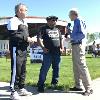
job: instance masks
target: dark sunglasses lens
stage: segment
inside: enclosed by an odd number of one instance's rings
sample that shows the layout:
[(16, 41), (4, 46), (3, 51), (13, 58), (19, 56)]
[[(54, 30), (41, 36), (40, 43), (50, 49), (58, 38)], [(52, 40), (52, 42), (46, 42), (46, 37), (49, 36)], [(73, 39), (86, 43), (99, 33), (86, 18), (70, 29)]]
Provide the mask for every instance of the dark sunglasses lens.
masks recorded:
[(58, 21), (56, 20), (52, 19), (54, 20), (51, 21)]

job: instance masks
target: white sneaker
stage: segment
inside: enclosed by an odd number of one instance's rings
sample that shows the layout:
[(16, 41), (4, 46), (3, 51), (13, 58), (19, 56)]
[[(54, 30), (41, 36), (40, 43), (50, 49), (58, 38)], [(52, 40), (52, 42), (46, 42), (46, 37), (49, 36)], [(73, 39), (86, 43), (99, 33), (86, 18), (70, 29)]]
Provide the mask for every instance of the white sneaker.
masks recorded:
[(27, 91), (27, 90), (23, 88), (24, 89), (20, 89), (18, 92), (19, 95), (22, 96), (29, 96), (27, 95), (31, 96), (32, 94), (32, 93)]
[(20, 100), (20, 98), (19, 94), (15, 91), (16, 92), (12, 92), (10, 96), (10, 100)]

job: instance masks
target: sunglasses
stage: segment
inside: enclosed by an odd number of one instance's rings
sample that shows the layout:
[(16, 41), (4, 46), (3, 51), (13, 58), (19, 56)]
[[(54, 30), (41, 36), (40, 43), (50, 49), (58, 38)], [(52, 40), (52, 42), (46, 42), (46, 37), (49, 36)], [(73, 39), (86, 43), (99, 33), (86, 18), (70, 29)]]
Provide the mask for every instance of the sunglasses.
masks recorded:
[(58, 21), (54, 19), (53, 19), (50, 21)]

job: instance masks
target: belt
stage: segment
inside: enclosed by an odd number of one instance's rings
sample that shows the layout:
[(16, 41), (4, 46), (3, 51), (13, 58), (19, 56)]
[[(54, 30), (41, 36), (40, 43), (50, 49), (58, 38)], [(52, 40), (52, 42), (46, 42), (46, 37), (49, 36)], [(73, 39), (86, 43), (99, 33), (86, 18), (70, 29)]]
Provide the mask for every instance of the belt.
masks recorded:
[(72, 43), (72, 45), (78, 45), (83, 43), (81, 42), (77, 42), (79, 43)]

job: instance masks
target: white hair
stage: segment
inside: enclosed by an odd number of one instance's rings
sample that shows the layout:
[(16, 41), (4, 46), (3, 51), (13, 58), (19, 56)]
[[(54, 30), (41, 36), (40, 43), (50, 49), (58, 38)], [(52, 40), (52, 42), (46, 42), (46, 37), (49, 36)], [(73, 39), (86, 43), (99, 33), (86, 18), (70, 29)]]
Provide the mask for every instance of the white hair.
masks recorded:
[(21, 6), (25, 6), (26, 8), (26, 5), (21, 3), (20, 3), (16, 5), (15, 8), (15, 13), (16, 15), (18, 11), (20, 7)]
[(73, 8), (69, 10), (69, 13), (73, 13), (78, 16), (79, 14), (79, 12), (77, 8)]

